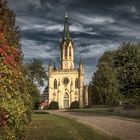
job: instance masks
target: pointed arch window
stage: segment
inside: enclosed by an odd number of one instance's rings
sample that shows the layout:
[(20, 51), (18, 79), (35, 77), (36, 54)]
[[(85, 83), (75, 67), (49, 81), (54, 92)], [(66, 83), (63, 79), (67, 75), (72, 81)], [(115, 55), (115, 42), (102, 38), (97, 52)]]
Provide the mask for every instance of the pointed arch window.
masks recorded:
[(75, 88), (77, 89), (79, 86), (78, 87), (79, 83), (78, 78), (76, 78), (75, 83)]
[(65, 45), (64, 52), (65, 56), (67, 56), (67, 47)]
[(54, 83), (54, 89), (57, 89), (57, 80), (55, 78)]
[(71, 45), (69, 48), (69, 56), (71, 56)]

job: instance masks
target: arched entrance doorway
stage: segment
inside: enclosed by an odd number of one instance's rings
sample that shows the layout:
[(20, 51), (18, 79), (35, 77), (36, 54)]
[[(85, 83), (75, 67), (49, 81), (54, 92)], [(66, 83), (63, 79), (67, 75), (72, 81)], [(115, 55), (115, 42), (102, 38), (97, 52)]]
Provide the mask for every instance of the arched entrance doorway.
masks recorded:
[(64, 96), (64, 107), (65, 109), (69, 108), (69, 97), (68, 93), (65, 93)]

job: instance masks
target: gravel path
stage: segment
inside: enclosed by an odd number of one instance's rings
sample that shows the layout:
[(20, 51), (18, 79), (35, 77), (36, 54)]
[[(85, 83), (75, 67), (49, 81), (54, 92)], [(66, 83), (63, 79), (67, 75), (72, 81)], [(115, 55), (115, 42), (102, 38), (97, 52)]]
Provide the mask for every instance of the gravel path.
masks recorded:
[(62, 116), (66, 116), (77, 120), (84, 123), (89, 124), (96, 128), (101, 130), (110, 135), (112, 135), (122, 139), (123, 140), (140, 140), (140, 123), (138, 122), (131, 121), (115, 117), (114, 117), (96, 116), (92, 114), (88, 114), (76, 112), (66, 112), (61, 110), (55, 111), (50, 110), (46, 112), (49, 112), (50, 114), (54, 114)]

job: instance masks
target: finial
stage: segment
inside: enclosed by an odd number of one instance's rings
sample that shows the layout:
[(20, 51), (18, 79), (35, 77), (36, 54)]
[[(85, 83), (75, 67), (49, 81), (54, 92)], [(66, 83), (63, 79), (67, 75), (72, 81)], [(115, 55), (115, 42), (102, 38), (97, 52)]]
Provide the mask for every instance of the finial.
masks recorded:
[(52, 64), (51, 65), (51, 60), (49, 60), (49, 64), (47, 65), (51, 66)]
[(82, 65), (84, 64), (82, 57), (80, 56), (79, 64)]
[(68, 15), (66, 11), (65, 17), (66, 17), (67, 19)]
[(82, 59), (80, 55), (80, 64), (82, 64)]
[(54, 70), (56, 70), (56, 67), (54, 62)]

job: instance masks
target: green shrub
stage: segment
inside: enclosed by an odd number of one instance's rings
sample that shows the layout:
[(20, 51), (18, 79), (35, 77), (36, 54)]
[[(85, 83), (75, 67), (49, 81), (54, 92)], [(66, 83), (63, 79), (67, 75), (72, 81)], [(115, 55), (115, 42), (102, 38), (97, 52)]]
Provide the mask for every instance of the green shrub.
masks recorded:
[(79, 109), (79, 102), (77, 101), (73, 101), (71, 104), (70, 109)]
[(86, 105), (86, 106), (83, 107), (85, 108), (90, 108), (90, 105)]
[(124, 110), (125, 108), (125, 110), (134, 109), (135, 107), (135, 105), (133, 103), (129, 102), (124, 102), (122, 106)]
[(34, 112), (34, 114), (49, 114), (49, 112), (44, 112), (40, 111), (38, 112)]
[(54, 101), (52, 101), (49, 105), (48, 109), (59, 109), (59, 107), (58, 102)]
[(34, 109), (37, 110), (39, 109), (40, 103), (41, 102), (37, 102), (35, 103), (34, 104)]
[(110, 108), (109, 110), (108, 108), (108, 112), (114, 112), (116, 110), (114, 108)]

